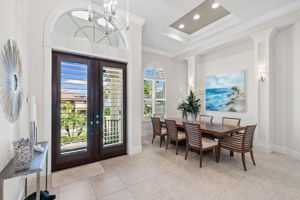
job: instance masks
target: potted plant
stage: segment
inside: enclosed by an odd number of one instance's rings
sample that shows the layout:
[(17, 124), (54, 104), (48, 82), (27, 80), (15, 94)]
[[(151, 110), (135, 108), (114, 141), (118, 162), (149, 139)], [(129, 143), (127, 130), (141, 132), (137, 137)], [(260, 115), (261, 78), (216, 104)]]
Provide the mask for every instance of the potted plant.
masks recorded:
[(182, 118), (187, 120), (189, 115), (193, 118), (194, 121), (196, 121), (198, 116), (200, 113), (201, 108), (200, 99), (196, 97), (195, 93), (191, 90), (189, 95), (186, 100), (185, 100), (178, 106), (178, 110), (181, 110), (182, 114)]

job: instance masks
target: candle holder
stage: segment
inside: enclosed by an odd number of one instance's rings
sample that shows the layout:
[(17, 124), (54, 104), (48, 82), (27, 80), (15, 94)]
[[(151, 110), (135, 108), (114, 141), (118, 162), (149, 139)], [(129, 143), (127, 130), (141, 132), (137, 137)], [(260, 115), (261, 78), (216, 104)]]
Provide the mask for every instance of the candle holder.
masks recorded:
[(31, 121), (30, 123), (31, 131), (31, 135), (30, 139), (33, 141), (34, 145), (37, 145), (37, 129), (36, 122), (35, 121)]

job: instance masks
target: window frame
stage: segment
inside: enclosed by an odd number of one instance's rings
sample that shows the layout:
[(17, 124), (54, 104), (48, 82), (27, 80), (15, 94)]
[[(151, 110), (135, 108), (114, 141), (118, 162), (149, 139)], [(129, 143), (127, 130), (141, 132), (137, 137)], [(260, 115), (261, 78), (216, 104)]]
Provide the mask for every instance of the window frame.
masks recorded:
[[(165, 69), (164, 67), (158, 64), (149, 64), (144, 67), (143, 74), (143, 110), (142, 114), (143, 118), (143, 121), (150, 121), (151, 117), (146, 117), (144, 116), (145, 104), (145, 100), (151, 100), (152, 110), (151, 115), (152, 117), (155, 113), (156, 107), (156, 102), (159, 101), (164, 101), (165, 105), (164, 106), (164, 115), (167, 115), (167, 109), (166, 105), (167, 99), (167, 79)], [(145, 84), (144, 83), (145, 80), (152, 81), (152, 97), (150, 98), (145, 98), (144, 89)], [(145, 75), (146, 70), (151, 67), (152, 68), (154, 68), (154, 75), (158, 70), (162, 70), (163, 72), (163, 78), (158, 78), (155, 76), (153, 78), (146, 76)], [(164, 98), (157, 99), (156, 97), (157, 89), (157, 81), (163, 81), (164, 83)]]

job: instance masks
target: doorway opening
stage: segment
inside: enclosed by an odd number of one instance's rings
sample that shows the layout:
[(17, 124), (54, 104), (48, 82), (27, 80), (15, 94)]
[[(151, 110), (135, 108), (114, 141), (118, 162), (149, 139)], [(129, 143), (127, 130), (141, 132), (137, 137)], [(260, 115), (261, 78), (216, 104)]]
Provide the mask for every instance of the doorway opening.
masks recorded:
[(117, 62), (57, 52), (52, 52), (52, 153), (52, 171), (55, 171), (105, 159), (126, 154), (126, 96), (127, 92), (126, 88), (126, 64)]

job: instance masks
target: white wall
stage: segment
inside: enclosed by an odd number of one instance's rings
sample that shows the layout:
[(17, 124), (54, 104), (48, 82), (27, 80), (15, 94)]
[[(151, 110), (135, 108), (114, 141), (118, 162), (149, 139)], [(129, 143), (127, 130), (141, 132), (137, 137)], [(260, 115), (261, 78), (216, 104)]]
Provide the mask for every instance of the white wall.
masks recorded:
[[(6, 166), (13, 156), (12, 142), (21, 138), (22, 137), (29, 137), (29, 122), (28, 118), (29, 114), (28, 104), (26, 103), (26, 99), (28, 96), (28, 57), (29, 53), (28, 53), (26, 37), (27, 37), (27, 24), (26, 20), (27, 14), (27, 0), (2, 0), (1, 2), (0, 11), (1, 15), (0, 20), (0, 25), (1, 29), (0, 34), (0, 43), (1, 51), (4, 44), (8, 39), (12, 39), (16, 40), (19, 46), (21, 55), (22, 55), (23, 77), (22, 87), (24, 92), (24, 97), (23, 106), (20, 117), (18, 121), (14, 123), (9, 123), (2, 113), (2, 111), (0, 111), (0, 171)], [(4, 186), (4, 199), (10, 200), (14, 200), (19, 198), (20, 192), (22, 191), (24, 182), (22, 178), (10, 179), (12, 180), (5, 181)]]
[[(181, 113), (177, 109), (177, 107), (184, 94), (179, 90), (183, 89), (187, 89), (187, 61), (176, 61), (169, 57), (156, 54), (144, 51), (142, 53), (142, 65), (144, 70), (149, 64), (158, 64), (165, 70), (166, 76), (166, 95), (167, 99), (166, 108), (167, 117), (181, 117)], [(152, 128), (151, 123), (144, 120), (142, 127), (143, 135), (152, 134)], [(143, 116), (143, 113), (140, 114)]]
[(205, 94), (201, 95), (202, 107), (202, 113), (205, 114), (214, 116), (214, 122), (221, 122), (223, 116), (230, 117), (236, 117), (241, 118), (241, 125), (249, 124), (253, 124), (257, 123), (256, 121), (255, 112), (254, 112), (256, 108), (253, 107), (254, 96), (254, 92), (253, 81), (256, 81), (254, 74), (254, 50), (253, 44), (250, 40), (242, 43), (238, 45), (233, 46), (223, 49), (201, 56), (198, 60), (196, 71), (196, 88), (200, 88), (205, 89), (205, 77), (209, 75), (220, 74), (224, 73), (237, 72), (242, 70), (246, 70), (246, 113), (223, 112), (207, 111), (205, 109)]
[(291, 26), (282, 29), (278, 31), (273, 39), (273, 51), (272, 53), (273, 57), (271, 71), (271, 117), (271, 136), (272, 148), (277, 151), (288, 154), (299, 159), (300, 159), (300, 125), (299, 121), (300, 117), (300, 91), (299, 87), (300, 85), (300, 58), (299, 54), (300, 50), (300, 22)]

